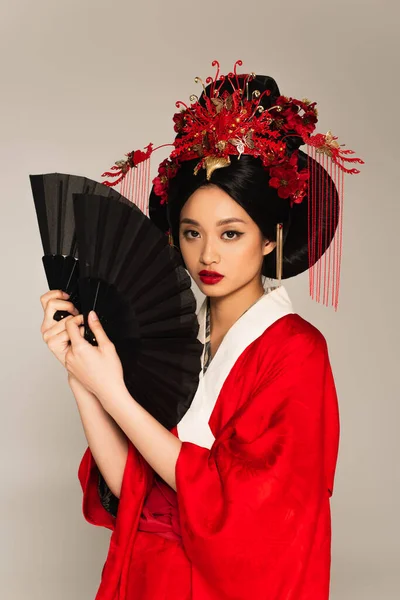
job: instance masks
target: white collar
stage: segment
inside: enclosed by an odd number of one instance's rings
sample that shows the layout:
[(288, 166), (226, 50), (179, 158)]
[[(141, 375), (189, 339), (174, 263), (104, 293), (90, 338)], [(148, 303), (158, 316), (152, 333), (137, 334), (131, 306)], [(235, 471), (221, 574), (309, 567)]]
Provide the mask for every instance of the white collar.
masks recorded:
[[(291, 302), (286, 290), (283, 286), (271, 288), (270, 284), (264, 285), (265, 294), (258, 300), (233, 324), (224, 337), (205, 374), (200, 373), (199, 384), (196, 394), (189, 409), (178, 424), (178, 436), (181, 441), (190, 441), (199, 445), (210, 448), (215, 438), (208, 425), (209, 420), (225, 380), (242, 352), (270, 326), (281, 317), (294, 312)], [(199, 323), (198, 339), (204, 344), (205, 336), (207, 297), (205, 297), (197, 312)]]

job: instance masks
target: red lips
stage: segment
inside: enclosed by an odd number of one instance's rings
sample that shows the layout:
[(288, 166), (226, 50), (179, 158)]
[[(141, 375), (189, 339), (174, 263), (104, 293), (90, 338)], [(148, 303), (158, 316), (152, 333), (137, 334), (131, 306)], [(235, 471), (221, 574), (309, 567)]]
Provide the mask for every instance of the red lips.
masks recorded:
[(222, 277), (224, 276), (219, 273), (214, 271), (203, 270), (199, 272), (199, 276), (205, 276)]
[(201, 280), (203, 284), (211, 285), (215, 284), (222, 280), (224, 276), (214, 271), (202, 270), (199, 274)]

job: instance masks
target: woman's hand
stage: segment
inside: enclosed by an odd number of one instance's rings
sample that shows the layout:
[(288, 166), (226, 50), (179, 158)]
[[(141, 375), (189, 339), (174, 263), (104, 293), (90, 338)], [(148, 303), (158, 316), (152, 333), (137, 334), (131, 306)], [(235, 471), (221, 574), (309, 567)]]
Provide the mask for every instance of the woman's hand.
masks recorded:
[(111, 397), (125, 386), (122, 365), (114, 345), (106, 334), (99, 320), (94, 317), (93, 310), (89, 315), (89, 326), (97, 340), (98, 346), (93, 346), (84, 339), (80, 326), (83, 322), (83, 314), (66, 321), (66, 330), (71, 343), (66, 353), (65, 364), (69, 374), (79, 380), (84, 387), (95, 395), (101, 401), (102, 397)]
[[(66, 324), (69, 320), (73, 320), (78, 313), (78, 311), (72, 302), (66, 300), (69, 295), (60, 290), (51, 290), (39, 297), (44, 311), (44, 317), (41, 327), (41, 331), (43, 339), (46, 343), (51, 351), (61, 363), (65, 367), (65, 356), (69, 346), (69, 336), (66, 330)], [(57, 310), (64, 310), (70, 312), (71, 315), (59, 321), (55, 321), (53, 317)]]

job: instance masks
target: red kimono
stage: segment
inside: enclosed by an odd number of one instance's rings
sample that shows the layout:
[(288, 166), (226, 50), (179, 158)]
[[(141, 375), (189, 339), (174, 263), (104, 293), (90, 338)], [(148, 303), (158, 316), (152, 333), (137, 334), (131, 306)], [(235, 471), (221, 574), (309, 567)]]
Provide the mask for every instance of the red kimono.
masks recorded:
[[(98, 490), (99, 471), (88, 447), (78, 469), (83, 492), (83, 512), (87, 522), (112, 529), (110, 544), (96, 600), (326, 600), (329, 596), (331, 547), (330, 499), (333, 489), (339, 439), (339, 419), (337, 398), (325, 338), (316, 328), (293, 312), (285, 290), (282, 286), (266, 294), (233, 325), (224, 338), (200, 383), (190, 410), (172, 431), (183, 442), (176, 466), (177, 493), (162, 481), (130, 442), (117, 514), (113, 516), (100, 501)], [(200, 324), (199, 339), (205, 340), (204, 302), (198, 314)], [(165, 505), (158, 511), (160, 497)]]

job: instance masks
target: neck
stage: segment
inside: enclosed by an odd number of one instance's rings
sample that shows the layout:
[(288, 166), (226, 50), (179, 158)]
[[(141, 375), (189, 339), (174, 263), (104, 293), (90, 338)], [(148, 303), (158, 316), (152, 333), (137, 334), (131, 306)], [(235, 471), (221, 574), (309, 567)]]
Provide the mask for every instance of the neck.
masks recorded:
[(225, 334), (230, 328), (241, 316), (248, 309), (264, 294), (264, 289), (259, 276), (244, 286), (223, 297), (210, 297), (211, 330)]

